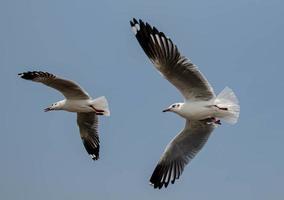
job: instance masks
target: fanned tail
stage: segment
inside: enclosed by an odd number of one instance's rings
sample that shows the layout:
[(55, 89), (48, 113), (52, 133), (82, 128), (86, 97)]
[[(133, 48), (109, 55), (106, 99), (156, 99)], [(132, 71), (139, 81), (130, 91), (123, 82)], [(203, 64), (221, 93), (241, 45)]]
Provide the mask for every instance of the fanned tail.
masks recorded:
[(237, 123), (239, 116), (240, 111), (240, 107), (239, 102), (236, 96), (233, 91), (229, 87), (225, 87), (222, 91), (216, 98), (214, 102), (215, 106), (219, 108), (220, 112), (218, 117), (222, 118), (225, 121), (231, 124), (233, 124)]
[(95, 99), (94, 99), (92, 104), (96, 109), (103, 110), (103, 115), (108, 116), (110, 116), (110, 112), (107, 100), (105, 97), (106, 96), (103, 96), (99, 97)]

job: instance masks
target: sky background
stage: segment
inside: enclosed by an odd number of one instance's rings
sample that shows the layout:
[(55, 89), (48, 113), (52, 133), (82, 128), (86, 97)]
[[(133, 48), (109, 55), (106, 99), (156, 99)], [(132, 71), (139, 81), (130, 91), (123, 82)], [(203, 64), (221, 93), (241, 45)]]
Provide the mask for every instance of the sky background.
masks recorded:
[[(280, 0), (214, 0), (176, 0), (105, 1), (85, 0), (78, 1), (70, 0), (0, 0), (0, 86), (1, 94), (0, 185), (0, 199), (22, 199), (36, 200), (65, 199), (71, 200), (84, 199), (112, 199), (119, 200), (132, 199), (141, 200), (196, 199), (265, 200), (270, 199), (279, 200), (284, 198), (283, 119), (283, 90), (284, 2)], [(133, 17), (140, 18), (161, 30), (176, 43), (181, 53), (192, 60), (204, 74), (218, 93), (227, 85), (234, 90), (240, 101), (241, 111), (239, 122), (233, 126), (225, 124), (216, 129), (203, 149), (185, 169), (180, 179), (166, 189), (154, 190), (148, 183), (149, 178), (166, 145), (184, 127), (184, 120), (172, 113), (162, 113), (161, 110), (172, 103), (182, 101), (182, 97), (176, 89), (158, 74), (142, 50), (131, 31), (129, 20)], [(108, 99), (111, 111), (111, 117), (100, 117), (99, 129), (101, 142), (100, 160), (93, 162), (86, 153), (81, 141), (74, 113), (60, 112), (43, 113), (43, 109), (52, 103), (64, 98), (60, 93), (43, 85), (30, 82), (18, 78), (16, 74), (29, 70), (41, 70), (50, 72), (76, 81), (94, 97), (105, 95)]]

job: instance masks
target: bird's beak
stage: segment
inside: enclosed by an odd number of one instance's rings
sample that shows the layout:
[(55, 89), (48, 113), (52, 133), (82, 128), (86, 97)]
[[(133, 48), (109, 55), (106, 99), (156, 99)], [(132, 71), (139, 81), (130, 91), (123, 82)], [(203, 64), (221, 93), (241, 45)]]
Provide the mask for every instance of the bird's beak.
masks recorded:
[(172, 110), (169, 108), (165, 109), (161, 112), (167, 112)]
[(45, 107), (44, 112), (47, 112), (53, 110), (49, 107), (47, 108), (46, 109)]

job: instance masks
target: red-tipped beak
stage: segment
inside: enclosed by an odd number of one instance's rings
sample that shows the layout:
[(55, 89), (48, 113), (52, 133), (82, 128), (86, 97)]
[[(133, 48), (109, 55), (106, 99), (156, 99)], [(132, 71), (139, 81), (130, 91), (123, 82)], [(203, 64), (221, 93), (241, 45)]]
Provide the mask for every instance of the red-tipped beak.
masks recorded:
[(44, 111), (45, 112), (51, 111), (52, 109), (48, 107), (49, 108), (45, 108)]
[(167, 112), (171, 110), (172, 109), (169, 108), (165, 109), (161, 112)]

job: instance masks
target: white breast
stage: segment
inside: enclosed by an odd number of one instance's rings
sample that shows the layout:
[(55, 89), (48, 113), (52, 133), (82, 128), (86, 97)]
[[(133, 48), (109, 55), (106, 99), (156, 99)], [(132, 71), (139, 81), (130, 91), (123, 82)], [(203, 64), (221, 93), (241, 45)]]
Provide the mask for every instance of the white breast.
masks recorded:
[(63, 109), (70, 112), (94, 112), (94, 110), (90, 107), (91, 103), (90, 104), (91, 100), (67, 100), (65, 104)]
[(214, 114), (214, 109), (208, 105), (212, 105), (210, 101), (200, 101), (198, 102), (187, 102), (184, 104), (183, 105), (179, 114), (183, 117), (189, 120), (200, 120), (208, 118), (213, 116)]

